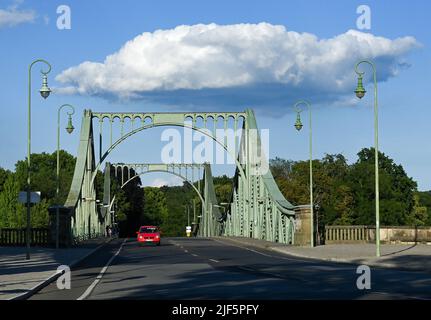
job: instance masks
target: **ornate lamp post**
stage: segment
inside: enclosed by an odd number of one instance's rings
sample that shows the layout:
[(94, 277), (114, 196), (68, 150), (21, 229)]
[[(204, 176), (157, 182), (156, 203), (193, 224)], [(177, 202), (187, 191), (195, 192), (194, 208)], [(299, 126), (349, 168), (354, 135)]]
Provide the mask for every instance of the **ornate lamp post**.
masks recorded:
[(51, 70), (51, 65), (45, 60), (41, 59), (37, 59), (29, 65), (28, 74), (28, 130), (27, 153), (27, 197), (26, 201), (27, 207), (27, 215), (26, 238), (26, 259), (29, 260), (30, 259), (31, 227), (31, 210), (30, 206), (31, 198), (31, 140), (31, 72), (32, 68), (36, 63), (40, 62), (44, 63), (48, 67), (47, 71), (41, 70), (42, 78), (42, 86), (39, 91), (42, 97), (45, 99), (50, 95), (51, 91), (48, 86), (47, 79), (47, 75)]
[(309, 162), (310, 172), (309, 177), (310, 175), (310, 222), (311, 234), (310, 243), (311, 247), (314, 247), (314, 222), (313, 187), (313, 177), (312, 154), (312, 123), (311, 106), (309, 102), (302, 100), (296, 103), (294, 107), (297, 113), (297, 118), (294, 126), (299, 132), (303, 126), (300, 115), (302, 111), (299, 107), (299, 105), (303, 104), (307, 106), (309, 111), (309, 152), (310, 158)]
[(64, 107), (68, 107), (72, 112), (67, 112), (68, 116), (68, 124), (65, 130), (70, 134), (73, 132), (74, 128), (72, 124), (72, 115), (76, 112), (73, 106), (69, 104), (64, 104), (59, 107), (58, 111), (57, 132), (57, 161), (56, 184), (56, 196), (57, 200), (56, 211), (56, 248), (59, 249), (59, 205), (60, 207), (59, 200), (60, 178), (59, 179), (60, 171), (60, 115), (61, 111)]
[(378, 151), (379, 153), (378, 140), (378, 115), (377, 82), (377, 78), (375, 65), (371, 61), (367, 60), (362, 60), (355, 65), (355, 71), (358, 76), (358, 84), (356, 90), (354, 91), (357, 97), (361, 100), (365, 95), (366, 91), (363, 86), (363, 78), (364, 72), (360, 72), (358, 69), (360, 64), (364, 63), (369, 64), (372, 68), (373, 72), (374, 84), (374, 126), (375, 148), (375, 200), (376, 222), (376, 256), (380, 258), (380, 232), (379, 197), (379, 169), (378, 165), (379, 159)]

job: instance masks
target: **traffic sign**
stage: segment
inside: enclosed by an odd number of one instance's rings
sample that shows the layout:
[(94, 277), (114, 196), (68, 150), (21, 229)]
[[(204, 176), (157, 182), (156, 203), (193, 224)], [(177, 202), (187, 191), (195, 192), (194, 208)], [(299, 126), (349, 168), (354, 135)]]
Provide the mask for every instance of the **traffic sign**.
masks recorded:
[[(41, 200), (41, 192), (39, 191), (37, 192), (31, 192), (30, 195), (30, 203), (33, 204), (39, 203)], [(23, 191), (21, 192), (19, 192), (18, 201), (23, 204), (26, 204), (27, 202), (27, 192)]]

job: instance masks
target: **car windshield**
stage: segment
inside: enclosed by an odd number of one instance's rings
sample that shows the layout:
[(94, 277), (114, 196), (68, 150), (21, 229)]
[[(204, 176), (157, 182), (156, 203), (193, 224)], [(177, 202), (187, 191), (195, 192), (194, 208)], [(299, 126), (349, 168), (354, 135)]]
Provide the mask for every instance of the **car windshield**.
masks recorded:
[(142, 227), (139, 232), (142, 233), (153, 233), (158, 232), (157, 228), (155, 227)]

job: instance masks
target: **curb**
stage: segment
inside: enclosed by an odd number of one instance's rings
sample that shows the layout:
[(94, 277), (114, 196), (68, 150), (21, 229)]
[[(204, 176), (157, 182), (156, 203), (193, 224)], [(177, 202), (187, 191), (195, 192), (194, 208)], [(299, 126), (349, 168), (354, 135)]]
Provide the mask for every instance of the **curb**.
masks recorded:
[(393, 269), (401, 271), (416, 272), (431, 273), (431, 270), (418, 267), (412, 267), (398, 266), (390, 263), (370, 261), (365, 258), (359, 258), (355, 259), (355, 258), (350, 259), (338, 258), (334, 258), (312, 257), (295, 253), (287, 252), (278, 249), (273, 247), (268, 247), (269, 250), (288, 255), (300, 258), (322, 261), (340, 263), (348, 264), (353, 265), (359, 265), (357, 264), (372, 266), (372, 267), (388, 269)]
[[(27, 299), (54, 281), (63, 274), (64, 274), (64, 270), (60, 270), (62, 271), (57, 271), (46, 279), (30, 289), (24, 293), (18, 295), (14, 297), (8, 299), (6, 299), (10, 301), (13, 300), (25, 300)], [(113, 240), (114, 240), (114, 238), (110, 238), (82, 257), (77, 259), (68, 265), (71, 269), (90, 256), (107, 244)]]
[(336, 258), (332, 258), (312, 257), (296, 253), (287, 252), (276, 247), (258, 245), (254, 243), (245, 243), (242, 241), (235, 239), (228, 238), (222, 237), (216, 237), (216, 239), (229, 241), (245, 246), (249, 246), (283, 254), (289, 256), (300, 258), (313, 260), (318, 261), (322, 261), (340, 263), (355, 265), (361, 264), (379, 268), (390, 269), (394, 269), (402, 271), (417, 272), (431, 273), (431, 270), (421, 268), (409, 267), (397, 266), (389, 263), (369, 261), (363, 258), (351, 259)]

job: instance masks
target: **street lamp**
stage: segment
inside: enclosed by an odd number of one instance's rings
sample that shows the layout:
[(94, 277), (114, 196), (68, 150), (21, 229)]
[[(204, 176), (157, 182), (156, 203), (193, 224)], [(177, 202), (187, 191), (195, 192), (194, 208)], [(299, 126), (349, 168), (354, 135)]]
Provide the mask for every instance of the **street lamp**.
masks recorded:
[(60, 173), (60, 115), (61, 111), (64, 107), (68, 107), (72, 112), (67, 112), (68, 116), (68, 124), (65, 130), (70, 134), (73, 132), (74, 128), (72, 124), (72, 115), (76, 112), (73, 106), (69, 104), (64, 104), (59, 107), (58, 111), (57, 132), (57, 161), (56, 184), (56, 196), (57, 200), (56, 213), (56, 249), (60, 248), (59, 247), (59, 197), (60, 181), (59, 177)]
[(298, 105), (302, 104), (307, 105), (309, 112), (309, 150), (310, 160), (309, 158), (310, 184), (310, 224), (311, 234), (310, 243), (311, 247), (314, 247), (314, 219), (313, 196), (313, 177), (312, 154), (312, 123), (311, 106), (309, 102), (302, 100), (296, 103), (294, 107), (297, 114), (297, 118), (294, 127), (299, 131), (302, 129), (303, 125), (301, 121), (300, 113), (302, 112)]
[(376, 256), (380, 258), (380, 228), (379, 205), (379, 168), (378, 164), (379, 158), (378, 151), (379, 153), (378, 144), (378, 110), (377, 87), (377, 81), (376, 68), (373, 62), (366, 60), (362, 60), (355, 65), (355, 71), (358, 76), (358, 84), (356, 90), (354, 91), (357, 97), (360, 99), (364, 98), (366, 92), (363, 86), (363, 78), (364, 72), (360, 72), (358, 69), (359, 65), (363, 63), (369, 64), (372, 68), (373, 72), (374, 84), (374, 126), (375, 148), (375, 200), (376, 222)]
[(30, 260), (30, 250), (31, 234), (31, 210), (30, 206), (31, 198), (31, 140), (31, 71), (33, 66), (37, 63), (41, 62), (48, 66), (48, 70), (46, 71), (41, 70), (43, 80), (41, 89), (39, 91), (42, 97), (45, 99), (50, 95), (51, 91), (48, 86), (47, 79), (47, 75), (51, 70), (51, 65), (45, 60), (41, 59), (37, 59), (29, 65), (28, 74), (28, 129), (27, 152), (27, 197), (26, 201), (27, 207), (27, 215), (26, 238), (26, 260)]

